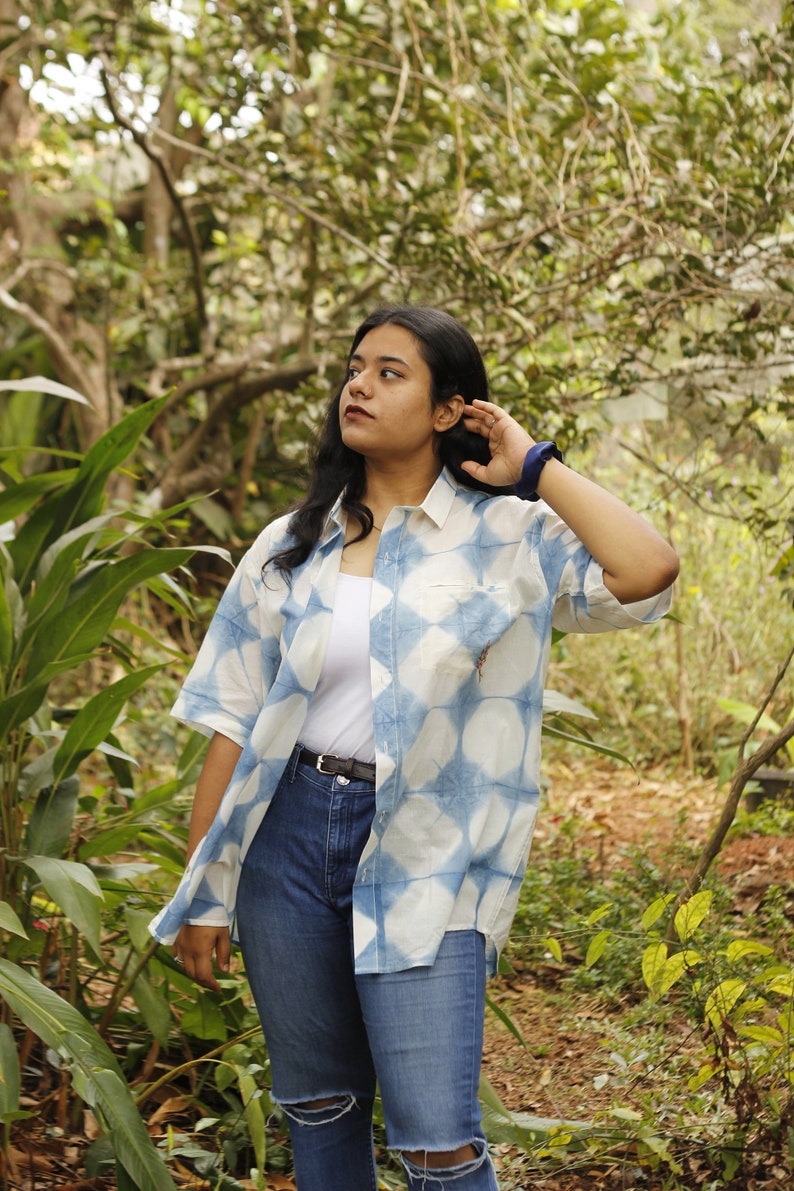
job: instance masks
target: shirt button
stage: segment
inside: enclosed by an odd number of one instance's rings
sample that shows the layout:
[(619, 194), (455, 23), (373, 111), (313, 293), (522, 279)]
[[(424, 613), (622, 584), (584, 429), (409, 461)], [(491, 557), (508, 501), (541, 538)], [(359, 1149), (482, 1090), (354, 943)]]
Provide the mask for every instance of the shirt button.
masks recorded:
[(379, 821), (382, 823), (386, 821), (388, 817), (388, 811), (383, 810), (379, 816)]

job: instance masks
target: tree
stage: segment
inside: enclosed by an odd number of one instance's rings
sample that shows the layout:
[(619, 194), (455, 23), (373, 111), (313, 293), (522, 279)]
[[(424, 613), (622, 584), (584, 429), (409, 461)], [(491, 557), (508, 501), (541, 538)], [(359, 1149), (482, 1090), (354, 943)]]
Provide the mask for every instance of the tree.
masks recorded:
[(239, 515), (252, 476), (265, 488), (265, 514), (296, 476), (292, 459), (313, 423), (351, 325), (373, 304), (392, 300), (431, 301), (463, 315), (486, 347), (497, 392), (564, 437), (593, 423), (594, 401), (608, 399), (673, 410), (723, 439), (737, 434), (757, 407), (789, 400), (793, 356), (785, 332), (791, 301), (790, 4), (778, 32), (759, 33), (733, 57), (708, 58), (676, 6), (650, 17), (609, 0), (541, 3), (399, 0), (387, 5), (296, 0), (280, 7), (192, 0), (144, 6), (0, 0), (4, 78), (0, 95), (0, 151), (8, 200), (0, 214), (0, 301), (10, 316), (1, 343), (10, 375), (44, 371), (88, 393), (94, 408), (72, 410), (74, 440), (84, 449), (131, 404), (171, 392), (155, 431), (163, 462), (147, 479), (166, 503), (220, 486)]

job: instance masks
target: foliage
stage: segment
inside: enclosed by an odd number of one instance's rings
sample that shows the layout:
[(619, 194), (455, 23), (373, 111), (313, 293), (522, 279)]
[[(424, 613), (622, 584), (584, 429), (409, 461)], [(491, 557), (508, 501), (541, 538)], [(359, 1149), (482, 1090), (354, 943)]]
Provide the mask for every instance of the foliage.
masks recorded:
[[(24, 1024), (44, 1041), (71, 1075), (77, 1093), (93, 1107), (110, 1134), (118, 1162), (135, 1185), (162, 1188), (174, 1186), (143, 1127), (115, 1057), (97, 1032), (96, 1006), (109, 1001), (111, 1015), (130, 990), (158, 1033), (158, 996), (140, 959), (128, 971), (133, 951), (115, 971), (103, 933), (102, 912), (118, 908), (151, 865), (115, 859), (141, 831), (152, 810), (173, 791), (153, 791), (128, 813), (121, 806), (132, 793), (130, 762), (115, 733), (126, 704), (163, 666), (139, 665), (135, 647), (123, 640), (136, 630), (119, 610), (141, 584), (161, 592), (177, 608), (188, 610), (186, 595), (166, 573), (186, 563), (193, 549), (149, 546), (147, 539), (163, 532), (166, 514), (149, 518), (131, 509), (105, 509), (105, 489), (110, 473), (123, 464), (162, 407), (160, 400), (134, 410), (98, 440), (77, 465), (23, 477), (15, 451), (5, 452), (0, 512), (6, 531), (0, 554), (0, 771), (2, 778), (0, 876), (0, 926), (7, 937), (0, 977), (0, 995)], [(61, 704), (62, 695), (91, 667), (105, 679), (79, 709)], [(96, 764), (97, 751), (105, 757), (112, 776), (124, 791), (115, 806), (112, 789), (85, 787), (88, 766)], [(89, 988), (78, 968), (85, 962), (99, 966), (104, 989), (91, 1008)], [(19, 1114), (17, 1078), (8, 1084), (2, 1118), (7, 1124)], [(66, 1000), (45, 986), (53, 981), (68, 990)]]
[[(691, 862), (674, 840), (670, 857), (657, 853), (653, 863), (641, 848), (629, 850), (605, 874), (594, 851), (581, 847), (576, 820), (565, 819), (558, 832), (533, 853), (507, 958), (508, 968), (533, 969), (552, 964), (567, 988), (595, 990), (621, 1011), (602, 1085), (611, 1084), (615, 1099), (605, 1117), (554, 1131), (525, 1145), (532, 1161), (576, 1162), (583, 1145), (591, 1162), (626, 1160), (666, 1174), (669, 1187), (689, 1187), (685, 1159), (716, 1167), (714, 1186), (726, 1185), (763, 1153), (776, 1154), (778, 1168), (792, 1161), (786, 1150), (794, 1104), (794, 1001), (790, 925), (785, 915), (785, 891), (771, 889), (760, 909), (737, 924), (729, 913), (731, 891), (715, 879), (675, 911), (673, 945), (665, 942), (663, 928), (678, 886), (670, 874)], [(751, 816), (745, 813), (737, 830), (752, 831), (754, 823), (781, 833), (787, 823), (783, 807), (762, 808)], [(674, 1013), (687, 1027), (668, 1033), (664, 1025)], [(652, 1072), (650, 1082), (630, 1075), (636, 1069)]]
[[(527, 420), (569, 443), (617, 418), (671, 415), (726, 450), (746, 434), (750, 414), (789, 409), (792, 357), (787, 331), (791, 302), (790, 5), (769, 28), (754, 13), (747, 37), (723, 37), (721, 53), (710, 51), (708, 7), (659, 4), (652, 18), (617, 0), (484, 3), (449, 0), (441, 7), (410, 0), (383, 5), (296, 0), (285, 6), (184, 2), (108, 9), (86, 0), (75, 10), (55, 0), (13, 0), (0, 52), (9, 85), (1, 95), (5, 252), (0, 267), (0, 298), (9, 316), (0, 344), (3, 367), (13, 376), (52, 368), (66, 384), (85, 376), (95, 410), (71, 409), (72, 439), (85, 446), (127, 407), (174, 387), (156, 433), (163, 467), (150, 480), (166, 503), (221, 489), (194, 509), (217, 534), (251, 530), (300, 488), (300, 459), (352, 324), (375, 302), (405, 300), (438, 303), (465, 317), (486, 349), (496, 393)], [(12, 397), (8, 422), (30, 436), (37, 420), (52, 434), (57, 418), (47, 398), (37, 408)], [(701, 475), (671, 463), (662, 487), (704, 493)], [(760, 451), (775, 451), (768, 430), (759, 423), (750, 430)]]
[[(625, 427), (599, 443), (598, 451), (581, 451), (569, 457), (572, 465), (594, 475), (633, 506), (658, 519), (676, 546), (682, 562), (673, 610), (674, 620), (649, 631), (564, 638), (552, 656), (550, 680), (563, 693), (583, 701), (598, 715), (598, 737), (640, 762), (679, 756), (684, 764), (726, 780), (735, 765), (740, 722), (735, 710), (739, 703), (756, 705), (781, 659), (781, 645), (790, 639), (791, 599), (785, 577), (776, 570), (791, 533), (786, 521), (794, 477), (794, 448), (789, 431), (777, 435), (777, 465), (771, 470), (748, 448), (727, 460), (702, 440), (689, 462), (704, 496), (693, 500), (693, 488), (678, 491), (662, 509), (650, 474), (625, 467), (623, 460), (639, 451), (657, 467), (687, 445), (682, 439), (676, 449), (671, 431)], [(784, 724), (792, 706), (791, 682), (782, 685), (770, 710), (771, 719)], [(755, 509), (763, 509), (778, 528), (765, 532), (753, 521)], [(692, 753), (689, 762), (684, 749), (685, 733)]]

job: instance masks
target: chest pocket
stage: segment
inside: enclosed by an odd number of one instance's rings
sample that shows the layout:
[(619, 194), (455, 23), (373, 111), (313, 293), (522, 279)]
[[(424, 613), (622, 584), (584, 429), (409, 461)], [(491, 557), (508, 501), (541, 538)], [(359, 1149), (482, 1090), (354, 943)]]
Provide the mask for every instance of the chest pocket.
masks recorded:
[(422, 668), (463, 677), (476, 674), (483, 665), (490, 649), (503, 635), (511, 623), (508, 589), (506, 585), (479, 586), (466, 583), (428, 584), (421, 592), (421, 637), (420, 659)]

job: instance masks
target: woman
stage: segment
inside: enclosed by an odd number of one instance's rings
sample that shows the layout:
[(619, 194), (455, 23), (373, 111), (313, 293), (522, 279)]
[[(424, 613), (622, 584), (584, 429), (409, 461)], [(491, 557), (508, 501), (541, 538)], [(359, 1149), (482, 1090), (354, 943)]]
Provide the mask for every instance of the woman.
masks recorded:
[(536, 443), (508, 413), (490, 401), (481, 354), (463, 326), (440, 310), (400, 307), (377, 311), (355, 332), (346, 379), (330, 404), (306, 500), (265, 530), (240, 564), (222, 600), (173, 713), (213, 737), (196, 792), (184, 879), (151, 928), (195, 981), (217, 990), (212, 961), (228, 970), (231, 929), (236, 931), (267, 1040), (274, 1092), (289, 1120), (299, 1191), (376, 1191), (371, 1119), (376, 1080), (380, 1087), (389, 1145), (401, 1154), (409, 1189), (477, 1191), (496, 1188), (477, 1103), (486, 983), (508, 934), (528, 854), (538, 797), (542, 700), (553, 625), (568, 631), (600, 631), (655, 620), (667, 611), (678, 558), (650, 524), (600, 487), (565, 467), (554, 443)]

